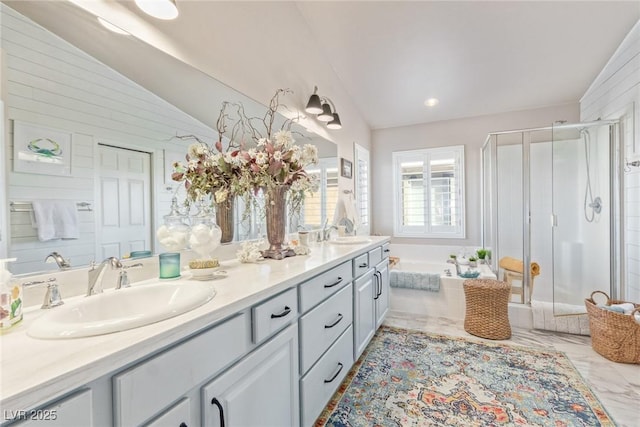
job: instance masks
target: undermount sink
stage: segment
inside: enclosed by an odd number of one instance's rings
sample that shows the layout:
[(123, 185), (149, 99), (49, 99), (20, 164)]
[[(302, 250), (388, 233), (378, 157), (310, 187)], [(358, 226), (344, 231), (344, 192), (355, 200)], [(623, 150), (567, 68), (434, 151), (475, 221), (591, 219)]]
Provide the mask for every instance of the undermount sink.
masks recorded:
[(78, 300), (53, 309), (35, 320), (28, 330), (28, 335), (35, 338), (50, 339), (65, 339), (101, 335), (140, 327), (182, 314), (201, 306), (215, 297), (215, 289), (209, 283), (180, 280), (169, 282), (158, 282), (136, 286), (119, 290), (114, 290), (88, 297), (83, 297)]
[(334, 239), (336, 240), (330, 240), (329, 242), (333, 244), (361, 244), (370, 242), (372, 240), (367, 236), (344, 236), (342, 237), (338, 237)]

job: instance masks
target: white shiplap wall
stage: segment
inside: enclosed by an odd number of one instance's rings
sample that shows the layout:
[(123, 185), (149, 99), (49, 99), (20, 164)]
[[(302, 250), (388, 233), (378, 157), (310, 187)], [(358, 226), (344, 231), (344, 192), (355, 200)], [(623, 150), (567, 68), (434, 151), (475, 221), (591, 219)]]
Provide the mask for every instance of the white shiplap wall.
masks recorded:
[[(156, 225), (167, 212), (172, 192), (166, 189), (164, 153), (174, 158), (185, 152), (186, 143), (172, 140), (172, 136), (191, 134), (210, 141), (214, 131), (170, 104), (4, 5), (0, 4), (0, 31), (5, 59), (2, 63), (2, 94), (5, 105), (5, 153), (8, 186), (7, 201), (30, 201), (36, 199), (62, 199), (91, 202), (95, 209), (99, 209), (99, 201), (94, 198), (95, 180), (94, 156), (99, 142), (146, 151), (152, 153), (153, 169), (153, 204), (154, 220)], [(43, 258), (53, 250), (58, 250), (76, 265), (86, 264), (94, 258), (96, 246), (95, 237), (96, 217), (94, 212), (79, 212), (81, 236), (79, 240), (38, 242), (29, 213), (10, 213), (10, 256), (18, 257), (18, 262), (11, 267), (14, 273), (44, 270)], [(68, 177), (13, 172), (13, 120), (38, 124), (72, 133), (72, 175)]]
[[(628, 160), (635, 156), (640, 159), (640, 20), (633, 28), (618, 48), (607, 64), (582, 98), (580, 104), (582, 121), (590, 121), (598, 119), (621, 118), (622, 135), (624, 143), (624, 158)], [(624, 173), (623, 195), (624, 199), (623, 230), (623, 243), (625, 254), (625, 270), (624, 274), (625, 288), (621, 297), (629, 301), (640, 302), (640, 168), (636, 167)]]

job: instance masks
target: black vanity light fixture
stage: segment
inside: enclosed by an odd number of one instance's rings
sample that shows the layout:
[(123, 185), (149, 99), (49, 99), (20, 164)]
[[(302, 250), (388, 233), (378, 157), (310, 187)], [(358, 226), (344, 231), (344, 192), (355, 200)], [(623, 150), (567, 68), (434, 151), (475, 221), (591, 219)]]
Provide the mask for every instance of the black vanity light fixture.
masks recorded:
[(317, 93), (318, 88), (314, 86), (314, 92), (310, 97), (305, 110), (306, 112), (317, 115), (318, 120), (327, 124), (327, 128), (335, 130), (342, 128), (341, 122), (336, 110), (334, 103), (328, 97), (320, 97)]
[(135, 0), (136, 5), (143, 11), (149, 15), (162, 20), (171, 20), (177, 18), (179, 14), (175, 0)]

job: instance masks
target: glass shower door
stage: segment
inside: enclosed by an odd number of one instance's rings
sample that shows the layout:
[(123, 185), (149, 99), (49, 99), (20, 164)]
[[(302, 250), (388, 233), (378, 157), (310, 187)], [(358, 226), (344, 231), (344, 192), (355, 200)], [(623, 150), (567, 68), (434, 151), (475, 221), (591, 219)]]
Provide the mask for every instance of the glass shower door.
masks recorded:
[(552, 144), (552, 212), (551, 216), (553, 261), (553, 309), (556, 316), (585, 313), (584, 301), (595, 289), (611, 293), (611, 248), (610, 244), (611, 220), (611, 157), (610, 124), (586, 124), (581, 125), (562, 125), (553, 129)]

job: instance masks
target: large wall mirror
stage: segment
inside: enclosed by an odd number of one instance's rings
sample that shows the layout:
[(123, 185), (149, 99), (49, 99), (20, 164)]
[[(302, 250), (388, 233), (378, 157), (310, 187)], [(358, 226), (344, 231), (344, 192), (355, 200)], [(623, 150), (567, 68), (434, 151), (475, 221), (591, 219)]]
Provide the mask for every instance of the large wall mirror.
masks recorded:
[[(190, 141), (176, 140), (175, 135), (193, 135), (212, 144), (216, 140), (215, 122), (223, 101), (241, 102), (250, 116), (263, 116), (265, 107), (211, 77), (133, 37), (115, 34), (101, 27), (95, 17), (67, 2), (9, 2), (0, 3), (2, 47), (2, 98), (4, 105), (5, 192), (8, 214), (8, 256), (19, 258), (11, 270), (18, 274), (53, 270), (57, 265), (44, 263), (45, 257), (53, 251), (61, 252), (76, 268), (113, 254), (120, 255), (136, 250), (160, 251), (154, 231), (168, 212), (172, 197), (185, 195), (170, 178), (173, 161), (183, 159)], [(320, 164), (309, 171), (320, 178), (320, 190), (306, 201), (303, 223), (310, 227), (331, 219), (338, 192), (337, 148), (335, 144), (300, 127), (296, 132), (297, 142), (318, 145)], [(53, 199), (65, 200), (77, 207), (78, 223), (71, 226), (78, 238), (42, 240), (42, 230), (35, 227), (32, 203)], [(56, 164), (44, 164), (36, 168), (24, 156), (35, 150), (50, 150), (59, 154)], [(32, 142), (31, 135), (52, 134), (57, 142), (55, 146), (46, 140)], [(235, 240), (256, 237), (248, 233), (237, 233)]]

